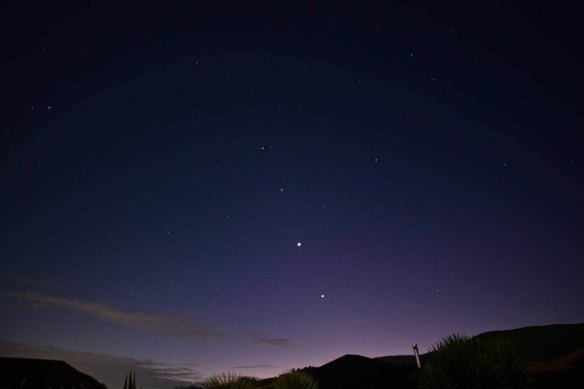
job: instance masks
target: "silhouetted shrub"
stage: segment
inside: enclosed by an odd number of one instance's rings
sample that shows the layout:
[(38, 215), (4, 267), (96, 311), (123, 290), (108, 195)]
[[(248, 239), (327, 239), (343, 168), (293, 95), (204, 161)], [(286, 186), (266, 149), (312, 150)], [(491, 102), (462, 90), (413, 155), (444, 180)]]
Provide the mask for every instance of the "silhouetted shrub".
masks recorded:
[(255, 380), (251, 378), (239, 376), (231, 373), (216, 375), (211, 377), (202, 385), (204, 389), (250, 389), (255, 387)]
[(275, 381), (274, 384), (274, 389), (318, 389), (318, 385), (312, 376), (304, 372), (296, 370), (293, 370), (280, 375)]
[(487, 341), (455, 334), (447, 337), (432, 347), (428, 360), (422, 367), (420, 374), (420, 388), (425, 389), (521, 389), (530, 387), (531, 381), (527, 368), (527, 364), (515, 345), (511, 342), (504, 339), (495, 339)]
[(135, 372), (133, 376), (131, 370), (129, 374), (130, 375), (126, 375), (124, 383), (123, 389), (136, 389)]

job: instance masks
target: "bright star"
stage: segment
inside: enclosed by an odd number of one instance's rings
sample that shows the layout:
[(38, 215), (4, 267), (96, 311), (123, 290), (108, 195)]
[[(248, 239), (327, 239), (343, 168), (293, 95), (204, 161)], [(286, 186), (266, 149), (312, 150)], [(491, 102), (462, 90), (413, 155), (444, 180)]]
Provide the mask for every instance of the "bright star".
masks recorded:
[(298, 247), (301, 247), (302, 245), (301, 241), (300, 243), (299, 241), (297, 244)]

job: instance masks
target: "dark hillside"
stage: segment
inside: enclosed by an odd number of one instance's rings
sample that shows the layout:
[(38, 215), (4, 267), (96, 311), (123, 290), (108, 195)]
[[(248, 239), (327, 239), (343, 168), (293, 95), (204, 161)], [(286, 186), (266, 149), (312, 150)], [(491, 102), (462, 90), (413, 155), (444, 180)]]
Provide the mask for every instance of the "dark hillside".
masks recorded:
[(529, 370), (534, 376), (536, 389), (543, 389), (563, 388), (568, 389), (584, 388), (584, 323), (579, 324), (564, 324), (521, 328), (512, 330), (488, 332), (477, 336), (483, 339), (494, 339), (498, 337), (502, 337), (513, 340), (520, 347), (529, 363)]
[(584, 349), (584, 323), (578, 324), (568, 324), (541, 326), (528, 327), (510, 330), (488, 332), (475, 336), (482, 339), (491, 339), (502, 337), (510, 339), (517, 343), (524, 353), (527, 360), (531, 362), (540, 362), (547, 361), (566, 356), (580, 349)]
[[(502, 338), (508, 339), (517, 344), (528, 362), (529, 369), (534, 377), (535, 389), (550, 389), (563, 388), (567, 389), (584, 388), (584, 323), (578, 324), (566, 324), (528, 327), (516, 329), (488, 332), (476, 335), (476, 338), (487, 340)], [(396, 366), (407, 367), (415, 370), (415, 360), (413, 356), (400, 355), (379, 357), (374, 359)], [(431, 353), (427, 353), (420, 356), (423, 364), (426, 359), (430, 357)]]
[(412, 355), (398, 355), (394, 356), (386, 356), (373, 358), (376, 360), (391, 364), (397, 366), (415, 366), (416, 362), (414, 356)]
[(319, 383), (319, 389), (334, 389), (367, 388), (371, 389), (382, 388), (415, 388), (416, 386), (412, 376), (415, 374), (415, 367), (402, 367), (394, 365), (378, 360), (356, 355), (346, 355), (317, 368), (312, 373)]
[(104, 389), (104, 386), (90, 376), (82, 373), (78, 371), (63, 361), (19, 358), (8, 358), (0, 357), (0, 389), (16, 388), (29, 389), (40, 389), (57, 388), (68, 389), (73, 388), (96, 389)]

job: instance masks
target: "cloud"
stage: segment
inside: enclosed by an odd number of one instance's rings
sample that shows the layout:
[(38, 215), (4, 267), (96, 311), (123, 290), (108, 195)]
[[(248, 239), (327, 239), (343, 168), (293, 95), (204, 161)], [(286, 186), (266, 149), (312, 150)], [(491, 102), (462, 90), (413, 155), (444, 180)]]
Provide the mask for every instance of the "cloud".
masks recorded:
[(145, 389), (168, 389), (180, 386), (187, 386), (195, 382), (200, 382), (203, 377), (191, 364), (172, 365), (159, 363), (154, 361), (112, 356), (103, 354), (76, 351), (60, 348), (36, 346), (0, 341), (0, 355), (13, 357), (45, 359), (63, 360), (78, 370), (90, 375), (100, 382), (104, 382), (108, 388), (114, 389), (122, 386), (125, 377), (130, 370), (136, 374), (137, 386), (141, 386)]
[(224, 336), (217, 324), (195, 322), (183, 316), (177, 315), (155, 315), (137, 312), (128, 312), (117, 310), (105, 304), (94, 302), (62, 297), (54, 296), (36, 292), (28, 291), (0, 291), (0, 297), (6, 297), (28, 301), (30, 304), (66, 309), (84, 313), (109, 322), (133, 328), (147, 330), (152, 330), (161, 332), (178, 337), (187, 339), (206, 338), (219, 338)]
[(272, 337), (262, 331), (247, 331), (244, 336), (248, 338), (253, 344), (258, 344), (266, 346), (277, 347), (291, 347), (295, 346), (294, 342), (290, 339), (286, 338), (278, 338)]
[(294, 346), (294, 344), (290, 339), (284, 338), (256, 338), (255, 340), (254, 338), (254, 343), (272, 346), (281, 347), (290, 347)]
[[(6, 297), (14, 299), (24, 300), (35, 306), (55, 307), (84, 313), (97, 318), (116, 324), (138, 329), (157, 331), (185, 339), (218, 338), (224, 338), (228, 337), (219, 329), (218, 324), (197, 322), (180, 315), (156, 315), (137, 312), (131, 312), (118, 310), (106, 304), (89, 301), (50, 295), (33, 291), (0, 291), (0, 297)], [(263, 332), (257, 331), (251, 331), (245, 336), (255, 344), (276, 347), (294, 347), (294, 342), (287, 338), (269, 336)]]
[(232, 367), (235, 369), (253, 369), (270, 368), (274, 368), (277, 366), (266, 364), (264, 365), (252, 365), (242, 366), (238, 366)]
[(293, 341), (287, 338), (274, 337), (270, 337), (263, 332), (259, 331), (252, 331), (247, 333), (248, 337), (250, 337), (252, 343), (257, 344), (278, 347), (291, 347), (295, 345)]
[(38, 278), (22, 277), (18, 275), (12, 271), (4, 268), (0, 268), (0, 277), (12, 283), (28, 286), (33, 286), (42, 288), (53, 289), (62, 289), (62, 286), (55, 282), (45, 279)]

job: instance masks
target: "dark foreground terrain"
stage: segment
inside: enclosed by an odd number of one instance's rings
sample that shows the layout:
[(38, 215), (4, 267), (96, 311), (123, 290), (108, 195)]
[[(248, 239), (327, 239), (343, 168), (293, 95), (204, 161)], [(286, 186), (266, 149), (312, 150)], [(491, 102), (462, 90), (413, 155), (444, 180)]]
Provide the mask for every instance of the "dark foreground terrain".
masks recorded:
[[(529, 369), (533, 376), (535, 389), (584, 389), (584, 323), (580, 324), (558, 325), (522, 328), (513, 330), (488, 332), (476, 336), (480, 338), (493, 339), (500, 337), (510, 339), (517, 344), (528, 362)], [(320, 389), (413, 389), (417, 387), (417, 370), (413, 356), (391, 356), (372, 358), (356, 355), (345, 355), (319, 367), (312, 367), (301, 369), (316, 378)], [(13, 389), (17, 388), (32, 389), (104, 389), (103, 385), (93, 378), (76, 370), (65, 362), (61, 361), (12, 358), (0, 358), (0, 389)], [(258, 380), (258, 388), (269, 388), (273, 379)], [(432, 355), (426, 354), (421, 356), (422, 363)]]
[[(506, 338), (516, 343), (524, 356), (534, 380), (534, 389), (584, 389), (584, 323), (580, 324), (556, 325), (529, 327), (511, 330), (488, 332), (476, 336), (486, 339)], [(372, 358), (356, 355), (345, 355), (322, 366), (302, 369), (317, 380), (320, 389), (412, 389), (418, 387), (416, 366), (414, 357), (406, 355)], [(260, 381), (260, 388), (270, 388), (271, 379)], [(424, 353), (421, 357), (422, 364), (432, 355)]]
[(535, 380), (534, 384), (536, 389), (550, 389), (554, 388), (563, 389), (584, 389), (584, 323), (579, 324), (528, 327), (513, 330), (489, 332), (477, 335), (488, 340), (499, 337), (505, 337), (512, 340), (519, 346), (528, 362), (529, 369)]
[(81, 389), (104, 389), (105, 387), (92, 377), (78, 371), (63, 361), (19, 358), (6, 358), (0, 357), (0, 389), (11, 389), (15, 388), (28, 389), (46, 389), (50, 388), (55, 389), (70, 389), (74, 388)]

